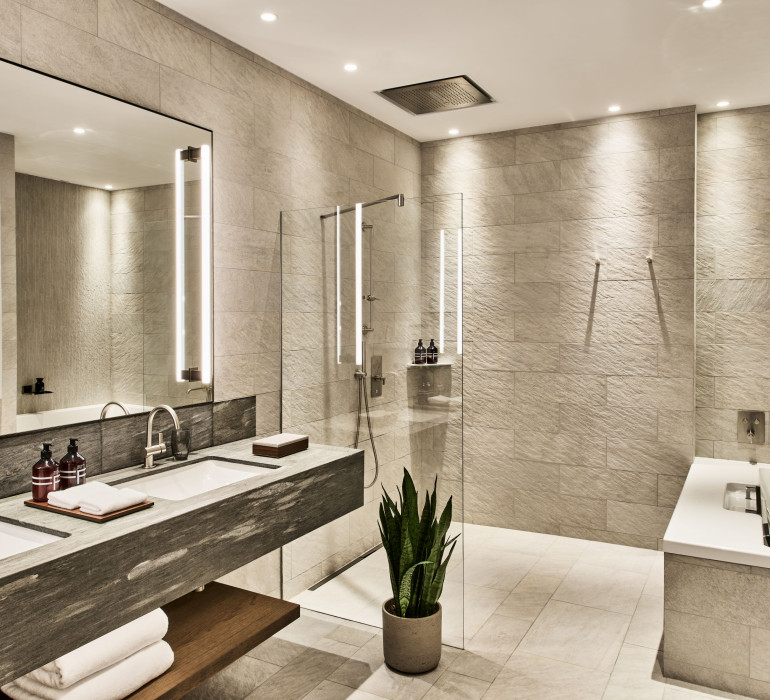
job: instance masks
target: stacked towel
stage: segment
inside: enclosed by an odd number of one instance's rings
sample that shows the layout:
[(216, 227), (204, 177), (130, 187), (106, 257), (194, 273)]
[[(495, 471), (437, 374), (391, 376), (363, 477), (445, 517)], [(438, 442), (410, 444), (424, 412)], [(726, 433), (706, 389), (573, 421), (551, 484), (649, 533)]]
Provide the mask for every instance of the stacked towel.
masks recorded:
[(3, 692), (14, 700), (119, 700), (165, 672), (173, 664), (174, 656), (168, 644), (161, 640), (168, 630), (168, 619), (163, 611), (158, 609), (93, 641), (18, 679), (2, 688)]
[(80, 507), (82, 512), (96, 515), (102, 515), (143, 503), (147, 497), (145, 493), (129, 488), (123, 488), (119, 489), (102, 482), (93, 481), (86, 484), (59, 491), (49, 492), (48, 499), (49, 504), (60, 508), (73, 509)]

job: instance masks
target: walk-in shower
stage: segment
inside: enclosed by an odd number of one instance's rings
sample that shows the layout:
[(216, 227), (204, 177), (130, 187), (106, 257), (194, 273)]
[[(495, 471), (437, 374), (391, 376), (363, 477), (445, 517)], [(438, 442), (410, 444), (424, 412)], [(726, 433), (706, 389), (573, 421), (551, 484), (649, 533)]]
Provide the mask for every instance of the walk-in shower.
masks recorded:
[[(284, 547), (284, 595), (313, 610), (379, 626), (381, 603), (389, 596), (390, 582), (377, 528), (377, 514), (382, 488), (395, 495), (406, 467), (423, 493), (438, 475), (438, 494), (442, 504), (452, 496), (457, 531), (462, 532), (462, 429), (461, 266), (462, 196), (411, 198), (396, 194), (357, 204), (281, 212), (282, 288), (282, 430), (309, 434), (312, 442), (358, 447), (366, 452), (364, 507)], [(446, 579), (444, 613), (446, 642), (462, 645), (463, 637), (462, 551), (458, 547)], [(444, 348), (436, 365), (413, 365), (413, 350), (419, 338), (433, 339)]]

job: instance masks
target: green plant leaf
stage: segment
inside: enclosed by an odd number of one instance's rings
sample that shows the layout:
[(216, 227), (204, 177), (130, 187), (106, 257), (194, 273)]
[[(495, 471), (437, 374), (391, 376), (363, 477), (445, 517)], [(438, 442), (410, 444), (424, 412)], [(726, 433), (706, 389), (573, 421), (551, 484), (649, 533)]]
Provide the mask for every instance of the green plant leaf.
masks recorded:
[(405, 617), (411, 597), (411, 586), (414, 573), (416, 568), (427, 563), (428, 562), (418, 562), (410, 567), (405, 573), (400, 583), (398, 601), (398, 609), (400, 612), (402, 617)]

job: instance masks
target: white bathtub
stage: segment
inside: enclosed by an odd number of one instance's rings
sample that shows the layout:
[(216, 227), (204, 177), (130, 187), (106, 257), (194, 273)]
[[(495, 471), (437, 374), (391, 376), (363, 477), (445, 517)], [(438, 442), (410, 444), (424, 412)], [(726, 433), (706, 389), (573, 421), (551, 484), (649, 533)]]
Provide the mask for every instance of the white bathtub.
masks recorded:
[(692, 464), (663, 540), (663, 552), (740, 564), (770, 568), (770, 547), (764, 545), (761, 515), (728, 510), (723, 507), (726, 484), (733, 482), (754, 485), (760, 484), (759, 467), (770, 467), (766, 464), (751, 465), (747, 462), (696, 457)]
[[(34, 413), (22, 414), (17, 415), (17, 432), (23, 432), (97, 420), (99, 419), (104, 404), (94, 404), (96, 405), (83, 406), (52, 410)], [(130, 413), (140, 413), (147, 409), (140, 405), (124, 404)], [(123, 414), (118, 406), (110, 406), (107, 417), (114, 417)]]

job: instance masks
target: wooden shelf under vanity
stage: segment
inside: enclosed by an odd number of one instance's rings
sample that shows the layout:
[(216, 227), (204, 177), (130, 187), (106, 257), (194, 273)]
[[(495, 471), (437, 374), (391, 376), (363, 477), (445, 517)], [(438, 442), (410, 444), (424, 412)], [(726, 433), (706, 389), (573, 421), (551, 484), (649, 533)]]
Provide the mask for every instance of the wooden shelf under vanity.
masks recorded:
[(193, 592), (162, 607), (169, 619), (169, 630), (165, 638), (175, 654), (175, 661), (168, 671), (128, 696), (126, 700), (177, 700), (289, 624), (300, 617), (300, 607), (296, 604), (219, 583), (209, 583), (202, 592)]
[[(125, 700), (177, 700), (229, 665), (300, 616), (300, 605), (215, 582), (208, 584), (202, 592), (192, 592), (162, 607), (169, 619), (169, 628), (165, 639), (173, 650), (175, 659), (168, 671), (129, 695)], [(11, 699), (0, 691), (0, 700)]]

